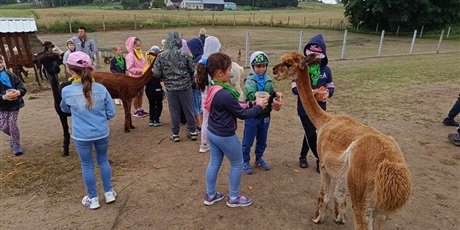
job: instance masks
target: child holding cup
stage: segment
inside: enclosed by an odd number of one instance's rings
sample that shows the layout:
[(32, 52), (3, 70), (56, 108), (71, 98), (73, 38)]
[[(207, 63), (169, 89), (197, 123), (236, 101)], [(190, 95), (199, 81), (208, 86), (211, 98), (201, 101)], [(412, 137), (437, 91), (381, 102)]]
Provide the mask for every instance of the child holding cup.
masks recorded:
[(273, 105), (272, 102), (275, 97), (282, 97), (282, 92), (275, 92), (272, 79), (267, 74), (267, 67), (269, 62), (268, 57), (264, 52), (256, 51), (251, 56), (251, 73), (245, 80), (245, 84), (244, 89), (247, 101), (251, 101), (255, 100), (260, 102), (264, 101), (268, 102), (268, 106), (264, 109), (263, 113), (259, 114), (257, 117), (245, 120), (245, 127), (243, 135), (242, 147), (244, 163), (242, 171), (249, 175), (253, 173), (253, 171), (250, 166), (250, 152), (255, 138), (256, 140), (256, 146), (254, 151), (256, 158), (254, 162), (255, 167), (261, 168), (263, 170), (268, 170), (271, 168), (262, 158), (267, 145), (268, 130), (270, 123), (270, 114)]
[(13, 148), (14, 154), (17, 156), (22, 155), (23, 151), (20, 145), (20, 134), (17, 122), (19, 111), (20, 108), (24, 107), (24, 103), (23, 96), (25, 95), (26, 91), (21, 80), (13, 73), (6, 71), (6, 67), (4, 58), (0, 54), (0, 130), (6, 134), (10, 136), (10, 147)]

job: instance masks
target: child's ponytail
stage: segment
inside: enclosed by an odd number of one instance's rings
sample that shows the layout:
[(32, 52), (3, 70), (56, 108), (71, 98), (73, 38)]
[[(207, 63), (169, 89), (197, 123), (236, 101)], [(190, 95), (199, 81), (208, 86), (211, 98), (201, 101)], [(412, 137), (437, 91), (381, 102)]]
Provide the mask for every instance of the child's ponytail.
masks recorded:
[(196, 67), (196, 73), (195, 77), (197, 85), (197, 89), (202, 92), (204, 92), (205, 89), (208, 84), (209, 84), (208, 79), (208, 73), (206, 69), (206, 65), (205, 65), (201, 62), (199, 62)]
[[(83, 86), (83, 94), (87, 102), (86, 105), (89, 110), (91, 108), (93, 103), (91, 95), (92, 93), (92, 84), (93, 80), (92, 76), (92, 72), (91, 68), (85, 67), (81, 67), (68, 64), (68, 68), (73, 71), (74, 71), (76, 75), (81, 78), (81, 82)], [(82, 64), (80, 60), (77, 64)]]

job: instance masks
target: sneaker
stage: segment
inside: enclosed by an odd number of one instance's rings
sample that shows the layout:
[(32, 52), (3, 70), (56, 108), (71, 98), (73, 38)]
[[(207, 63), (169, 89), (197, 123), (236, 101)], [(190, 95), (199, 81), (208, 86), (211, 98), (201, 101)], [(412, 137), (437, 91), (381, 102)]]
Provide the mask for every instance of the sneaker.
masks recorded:
[(122, 99), (117, 99), (119, 98), (115, 99), (114, 100), (116, 105), (123, 105), (122, 101), (120, 100)]
[(17, 156), (23, 155), (23, 149), (22, 151), (21, 147), (17, 146), (13, 148), (14, 152), (14, 155)]
[(216, 193), (213, 197), (209, 197), (207, 193), (204, 200), (204, 204), (209, 206), (210, 205), (214, 204), (214, 203), (219, 201), (223, 199), (225, 196), (225, 194), (220, 192), (216, 192)]
[(149, 121), (149, 126), (154, 126), (154, 121), (150, 120)]
[(270, 168), (270, 166), (262, 159), (258, 160), (257, 159), (254, 163), (255, 167), (258, 167), (264, 170), (269, 170)]
[(241, 195), (238, 195), (238, 196), (234, 198), (230, 197), (228, 197), (226, 205), (229, 207), (245, 207), (251, 205), (253, 201), (249, 198)]
[(457, 146), (460, 146), (460, 133), (452, 133), (448, 135), (448, 138), (450, 142)]
[(244, 163), (243, 166), (242, 170), (245, 174), (249, 175), (253, 174), (253, 170), (251, 168), (249, 163)]
[(139, 112), (139, 110), (135, 110), (133, 114), (134, 117), (141, 117), (141, 116)]
[(177, 135), (171, 134), (170, 139), (171, 140), (174, 142), (179, 142), (180, 140), (180, 139), (179, 135)]
[(110, 203), (115, 201), (116, 199), (117, 194), (116, 192), (112, 190), (113, 191), (105, 192), (104, 194), (106, 203)]
[(299, 160), (299, 164), (301, 168), (308, 168), (308, 166), (309, 166), (307, 161), (305, 157), (300, 157)]
[(145, 117), (149, 115), (149, 113), (145, 112), (141, 107), (139, 110), (139, 116), (141, 117)]
[(163, 122), (160, 121), (156, 122), (158, 121), (154, 121), (153, 125), (154, 127), (158, 127), (163, 125)]
[(210, 150), (210, 146), (207, 144), (203, 145), (200, 145), (199, 153), (200, 151), (200, 153), (204, 153)]
[(201, 133), (201, 127), (197, 126), (196, 128), (196, 132), (197, 134)]
[(442, 123), (447, 126), (453, 126), (458, 127), (459, 125), (459, 123), (453, 119), (448, 117), (446, 117), (443, 121)]
[(191, 139), (192, 141), (196, 141), (198, 136), (196, 132), (192, 133), (193, 132), (188, 132), (187, 135), (187, 137)]
[(89, 207), (91, 209), (96, 209), (100, 207), (99, 201), (98, 197), (90, 198), (88, 196), (84, 196), (86, 197), (83, 197), (82, 202), (83, 205)]

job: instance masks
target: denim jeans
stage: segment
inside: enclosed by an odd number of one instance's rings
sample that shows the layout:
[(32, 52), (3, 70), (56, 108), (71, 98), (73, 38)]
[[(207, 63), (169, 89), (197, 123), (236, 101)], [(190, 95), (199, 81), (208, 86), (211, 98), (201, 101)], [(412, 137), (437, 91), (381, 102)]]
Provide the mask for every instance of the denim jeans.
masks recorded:
[(83, 141), (73, 140), (80, 159), (81, 163), (83, 178), (87, 191), (89, 198), (98, 197), (96, 185), (96, 180), (94, 172), (94, 161), (92, 151), (92, 146), (94, 145), (96, 152), (96, 157), (97, 161), (100, 171), (104, 192), (112, 191), (111, 168), (108, 160), (108, 156), (107, 151), (108, 147), (109, 137), (106, 137), (101, 139), (92, 141)]
[(250, 154), (251, 148), (254, 142), (254, 139), (256, 139), (256, 145), (254, 153), (255, 153), (256, 159), (262, 158), (267, 145), (267, 141), (268, 131), (270, 123), (270, 117), (262, 119), (257, 118), (253, 118), (245, 120), (245, 125), (242, 143), (242, 149), (243, 153), (244, 163), (249, 163), (250, 159)]
[(225, 137), (218, 136), (212, 133), (208, 129), (207, 134), (210, 147), (210, 161), (207, 168), (206, 173), (206, 178), (207, 194), (211, 196), (216, 193), (216, 186), (217, 176), (221, 165), (223, 160), (224, 155), (229, 159), (231, 166), (229, 174), (229, 180), (230, 184), (229, 195), (231, 197), (237, 197), (239, 194), (239, 190), (241, 179), (242, 173), (242, 169), (243, 161), (241, 151), (241, 143), (236, 135)]

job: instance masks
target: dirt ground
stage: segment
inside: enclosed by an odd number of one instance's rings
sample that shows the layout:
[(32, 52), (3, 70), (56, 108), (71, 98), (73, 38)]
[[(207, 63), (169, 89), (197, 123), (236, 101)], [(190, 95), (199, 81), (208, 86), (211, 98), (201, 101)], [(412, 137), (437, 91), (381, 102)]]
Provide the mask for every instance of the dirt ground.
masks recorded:
[[(242, 194), (253, 198), (254, 204), (245, 208), (226, 208), (224, 200), (208, 207), (203, 204), (205, 189), (205, 172), (209, 159), (209, 153), (198, 153), (199, 143), (185, 138), (185, 126), (181, 127), (181, 141), (175, 144), (169, 140), (170, 122), (167, 101), (161, 118), (165, 124), (160, 127), (148, 127), (148, 118), (132, 118), (136, 129), (127, 134), (123, 132), (123, 112), (121, 106), (117, 106), (117, 115), (110, 123), (110, 135), (109, 156), (113, 173), (113, 185), (118, 194), (117, 201), (111, 204), (102, 203), (98, 210), (90, 210), (82, 205), (80, 201), (85, 194), (79, 160), (72, 142), (70, 156), (62, 158), (62, 131), (58, 117), (52, 105), (53, 101), (49, 86), (37, 87), (29, 76), (27, 86), (29, 91), (25, 98), (26, 106), (20, 111), (19, 120), (22, 145), (26, 154), (20, 157), (13, 157), (8, 145), (8, 136), (0, 134), (1, 193), (0, 208), (0, 229), (235, 229), (354, 229), (350, 198), (345, 225), (336, 225), (333, 219), (333, 212), (330, 208), (324, 224), (314, 225), (309, 219), (314, 215), (321, 177), (315, 171), (314, 160), (309, 152), (308, 161), (312, 166), (306, 169), (299, 169), (298, 160), (303, 133), (296, 111), (296, 99), (290, 92), (290, 81), (275, 82), (275, 88), (285, 94), (286, 103), (280, 112), (273, 112), (265, 159), (273, 168), (268, 171), (255, 170), (254, 175), (243, 175), (240, 190)], [(410, 90), (415, 93), (401, 105), (399, 101), (386, 100), (385, 92), (381, 92), (381, 104), (372, 106), (382, 107), (380, 111), (370, 112), (366, 105), (343, 103), (333, 97), (329, 103), (329, 112), (336, 114), (347, 114), (394, 137), (400, 144), (412, 172), (413, 194), (408, 205), (386, 223), (384, 229), (435, 229), (452, 230), (459, 229), (460, 203), (460, 149), (447, 141), (446, 135), (456, 129), (440, 124), (454, 102), (456, 94), (451, 92), (459, 91), (459, 81), (454, 79), (454, 84), (445, 81), (435, 85), (429, 83), (413, 84)], [(115, 42), (121, 44), (131, 31), (120, 33), (101, 33), (98, 38), (108, 47)], [(217, 190), (228, 194), (228, 182), (229, 162), (225, 159), (218, 177)], [(40, 39), (53, 41), (63, 47), (67, 35), (39, 34)], [(224, 52), (237, 47), (228, 45), (235, 38), (231, 35), (225, 36), (226, 29), (221, 29), (221, 40)], [(139, 36), (144, 40), (159, 41), (166, 31), (148, 37), (152, 32), (141, 31)], [(337, 90), (336, 98), (351, 98), (350, 91)], [(408, 118), (401, 108), (419, 113), (417, 119)], [(345, 87), (349, 83), (337, 76), (336, 87)], [(182, 31), (190, 38), (199, 30), (195, 28)], [(241, 140), (244, 123), (239, 120), (237, 132)], [(99, 196), (103, 196), (99, 176), (97, 171)], [(331, 68), (340, 68), (340, 63), (330, 62)], [(144, 107), (148, 109), (148, 102), (144, 97)], [(458, 61), (458, 53), (450, 56)]]

